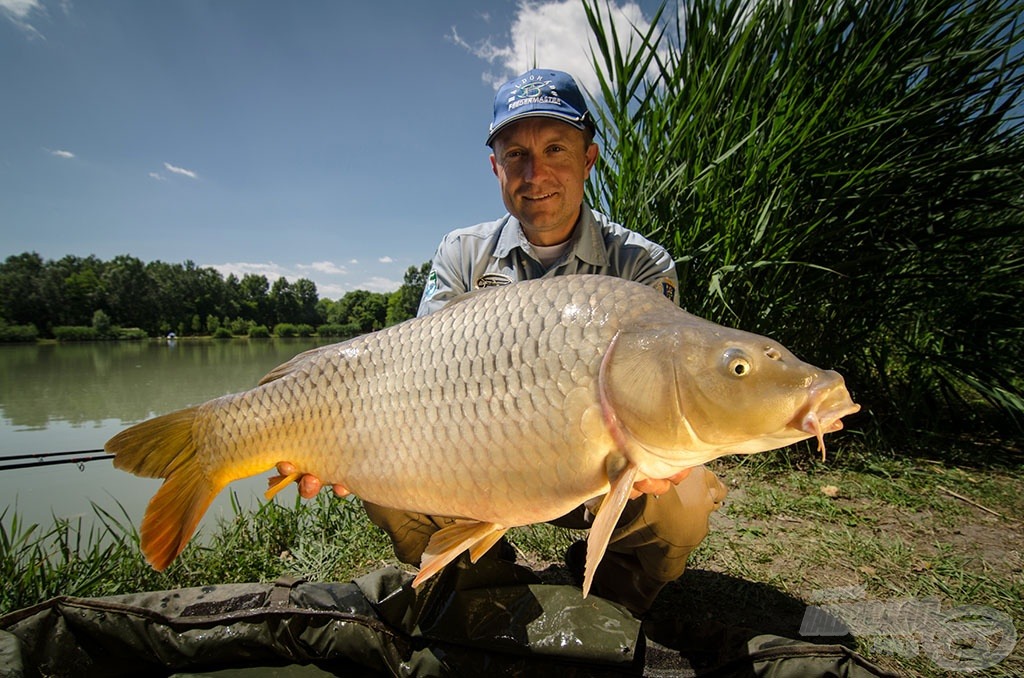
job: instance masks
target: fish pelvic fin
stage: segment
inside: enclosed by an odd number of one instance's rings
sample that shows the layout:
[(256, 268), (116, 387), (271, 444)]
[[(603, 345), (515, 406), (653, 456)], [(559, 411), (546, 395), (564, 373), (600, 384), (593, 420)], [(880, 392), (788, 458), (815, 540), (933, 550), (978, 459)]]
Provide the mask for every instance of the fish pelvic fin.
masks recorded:
[(603, 557), (613, 532), (630, 496), (638, 469), (634, 464), (628, 464), (612, 481), (610, 489), (602, 501), (589, 532), (587, 543), (586, 561), (582, 591), (584, 599), (588, 595), (598, 565)]
[(105, 449), (115, 455), (113, 466), (140, 476), (165, 478), (165, 481), (149, 503), (140, 529), (141, 549), (147, 561), (156, 571), (163, 571), (183, 550), (210, 504), (227, 483), (211, 479), (198, 462), (192, 429), (198, 408), (190, 408), (145, 421), (118, 434), (106, 443)]
[(282, 490), (290, 484), (299, 480), (302, 476), (303, 472), (297, 471), (282, 477), (275, 483), (272, 480), (270, 486), (264, 494), (264, 498), (268, 501), (272, 499)]
[(492, 523), (463, 520), (459, 520), (454, 524), (440, 530), (432, 536), (421, 558), (420, 571), (412, 582), (413, 588), (418, 586), (456, 559), (463, 551), (470, 550), (471, 561), (475, 562), (501, 538), (508, 529)]

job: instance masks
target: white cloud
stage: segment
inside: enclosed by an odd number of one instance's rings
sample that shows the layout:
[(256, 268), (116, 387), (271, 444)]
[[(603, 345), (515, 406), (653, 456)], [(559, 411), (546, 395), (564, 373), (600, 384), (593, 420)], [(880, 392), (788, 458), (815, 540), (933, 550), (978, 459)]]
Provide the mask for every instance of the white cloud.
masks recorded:
[(199, 178), (196, 172), (164, 162), (163, 164), (166, 170), (172, 173), (181, 175), (193, 179)]
[(72, 152), (65, 150), (53, 150), (49, 152), (53, 155), (53, 156), (66, 159), (72, 159), (76, 157)]
[(348, 270), (341, 266), (329, 261), (322, 261), (320, 262), (314, 262), (308, 265), (298, 265), (299, 270), (309, 270), (328, 275), (348, 275)]
[[(318, 294), (321, 298), (338, 299), (348, 292), (359, 289), (375, 292), (388, 293), (395, 291), (403, 284), (404, 280), (395, 280), (382, 276), (371, 276), (358, 280), (352, 280), (350, 271), (331, 262), (324, 261), (307, 264), (282, 265), (272, 262), (228, 262), (216, 264), (202, 264), (202, 266), (215, 269), (224, 277), (233, 274), (240, 279), (248, 274), (264, 276), (271, 285), (282, 276), (292, 284), (301, 278), (309, 279), (316, 285)], [(346, 281), (339, 283), (337, 276), (342, 275), (349, 277)]]
[[(590, 29), (582, 3), (577, 0), (551, 0), (539, 3), (528, 0), (519, 0), (515, 16), (508, 37), (497, 42), (491, 36), (472, 43), (463, 39), (454, 26), (447, 38), (500, 70), (496, 72), (485, 72), (482, 77), (497, 88), (508, 79), (537, 65), (567, 71), (575, 76), (580, 85), (592, 93), (597, 93), (599, 85), (591, 60)], [(636, 30), (645, 31), (650, 25), (637, 3), (611, 1), (600, 10), (614, 26), (618, 36), (627, 45), (637, 43)]]
[(248, 262), (229, 262), (221, 264), (203, 264), (216, 270), (226, 277), (231, 274), (241, 278), (248, 274), (265, 276), (271, 283), (282, 276), (293, 281), (303, 276), (273, 262), (260, 263)]
[(378, 259), (378, 262), (383, 264), (387, 264), (394, 263), (395, 260), (389, 256), (383, 256)]
[(393, 292), (403, 285), (403, 281), (397, 281), (383, 277), (375, 276), (355, 285), (352, 289), (362, 289), (373, 292)]
[(149, 171), (148, 176), (158, 181), (166, 181), (166, 177), (165, 177), (157, 172), (150, 172)]
[(0, 12), (12, 22), (31, 37), (45, 38), (29, 21), (32, 15), (45, 15), (46, 11), (42, 4), (39, 0), (0, 0)]

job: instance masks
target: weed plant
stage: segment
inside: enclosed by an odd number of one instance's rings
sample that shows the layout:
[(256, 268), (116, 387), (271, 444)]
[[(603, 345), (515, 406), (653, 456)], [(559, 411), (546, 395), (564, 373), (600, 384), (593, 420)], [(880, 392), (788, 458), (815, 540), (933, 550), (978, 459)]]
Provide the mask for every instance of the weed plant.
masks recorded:
[(32, 605), (56, 596), (103, 596), (146, 590), (162, 590), (219, 583), (272, 581), (285, 573), (320, 581), (343, 581), (376, 568), (393, 555), (387, 538), (370, 524), (358, 501), (335, 501), (326, 493), (311, 501), (297, 499), (290, 507), (276, 502), (262, 503), (254, 510), (241, 504), (235, 493), (231, 495), (232, 516), (220, 520), (210, 534), (199, 534), (164, 573), (153, 571), (141, 556), (138, 532), (120, 504), (118, 516), (93, 503), (93, 520), (55, 518), (48, 530), (34, 524), (25, 524), (14, 512), (7, 521), (7, 511), (0, 515), (0, 576), (7, 585), (0, 587), (0, 614)]

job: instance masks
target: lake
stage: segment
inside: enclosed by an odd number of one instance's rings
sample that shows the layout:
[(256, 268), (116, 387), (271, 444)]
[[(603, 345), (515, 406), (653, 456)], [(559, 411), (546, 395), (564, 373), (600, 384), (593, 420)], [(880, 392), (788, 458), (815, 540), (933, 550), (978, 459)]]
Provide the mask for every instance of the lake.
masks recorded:
[[(128, 426), (151, 417), (253, 387), (263, 375), (300, 352), (331, 341), (311, 339), (236, 339), (228, 340), (154, 340), (138, 342), (103, 342), (79, 344), (0, 345), (0, 512), (7, 510), (2, 522), (7, 527), (15, 510), (22, 520), (48, 527), (55, 517), (94, 516), (90, 501), (119, 516), (118, 501), (127, 511), (138, 527), (146, 505), (162, 481), (158, 479), (139, 478), (114, 468), (108, 459), (84, 463), (2, 471), (5, 456), (101, 449), (105, 441)], [(255, 507), (267, 485), (268, 473), (231, 484), (244, 505)], [(203, 521), (207, 524), (230, 513), (229, 490), (221, 493)], [(294, 502), (295, 489), (279, 494), (281, 502)]]

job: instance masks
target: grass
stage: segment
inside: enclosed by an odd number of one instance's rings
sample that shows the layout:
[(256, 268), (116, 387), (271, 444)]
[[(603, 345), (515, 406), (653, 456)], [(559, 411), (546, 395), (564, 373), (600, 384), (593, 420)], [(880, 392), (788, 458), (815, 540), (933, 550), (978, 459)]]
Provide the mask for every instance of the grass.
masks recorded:
[[(712, 467), (731, 490), (723, 508), (713, 515), (710, 535), (694, 553), (685, 576), (665, 589), (651, 613), (652, 637), (664, 626), (713, 621), (754, 634), (772, 633), (798, 639), (806, 607), (836, 593), (857, 598), (836, 603), (883, 613), (936, 601), (944, 613), (967, 605), (982, 606), (1011, 616), (1019, 638), (1024, 636), (1024, 473), (1019, 466), (968, 466), (909, 458), (847, 455), (825, 463), (803, 460), (777, 451), (743, 459), (718, 460)], [(314, 500), (262, 504), (252, 512), (234, 501), (234, 514), (192, 543), (164, 574), (152, 571), (140, 557), (137, 533), (128, 517), (96, 508), (94, 527), (59, 519), (48, 529), (21, 523), (16, 515), (5, 515), (0, 527), (0, 574), (9, 585), (0, 588), (0, 614), (19, 609), (58, 595), (96, 596), (243, 581), (271, 581), (287, 573), (318, 581), (344, 581), (387, 564), (396, 564), (387, 538), (368, 521), (358, 501), (338, 501), (325, 492)], [(898, 632), (890, 620), (841, 640), (879, 664), (904, 676), (946, 676), (919, 641), (920, 627)], [(541, 525), (512, 529), (510, 539), (523, 562), (552, 584), (569, 581), (561, 559), (567, 545), (584, 534)], [(1024, 651), (1019, 650), (979, 675), (1011, 676), (1024, 674)], [(836, 638), (811, 638), (816, 642), (835, 642)]]

